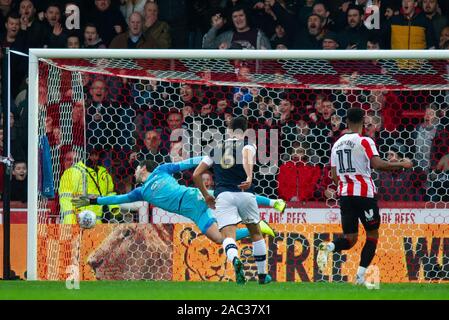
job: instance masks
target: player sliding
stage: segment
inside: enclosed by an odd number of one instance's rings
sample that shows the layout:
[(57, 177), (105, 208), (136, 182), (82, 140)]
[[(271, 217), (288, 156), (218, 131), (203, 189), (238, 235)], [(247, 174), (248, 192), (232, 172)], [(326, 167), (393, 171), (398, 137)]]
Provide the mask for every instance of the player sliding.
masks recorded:
[(361, 135), (363, 127), (365, 110), (357, 108), (350, 108), (347, 112), (347, 126), (350, 131), (338, 139), (332, 148), (331, 157), (331, 166), (332, 178), (338, 187), (340, 198), (341, 220), (344, 237), (327, 243), (320, 243), (317, 263), (322, 273), (328, 263), (328, 257), (331, 252), (339, 252), (343, 250), (348, 250), (356, 244), (358, 236), (358, 224), (360, 220), (366, 231), (366, 241), (361, 253), (361, 257), (356, 276), (355, 284), (365, 284), (365, 273), (375, 254), (379, 235), (380, 217), (377, 201), (375, 197), (376, 189), (371, 176), (371, 168), (383, 171), (392, 171), (402, 169), (410, 169), (413, 165), (409, 159), (399, 162), (387, 162), (380, 158), (374, 142), (371, 138)]
[[(241, 222), (245, 223), (250, 233), (253, 244), (253, 254), (256, 261), (259, 283), (264, 284), (271, 282), (271, 277), (266, 272), (266, 244), (259, 226), (260, 218), (254, 193), (252, 183), (256, 151), (256, 146), (248, 142), (244, 135), (247, 129), (247, 120), (242, 117), (232, 119), (230, 132), (231, 138), (221, 142), (221, 149), (210, 157), (205, 157), (195, 170), (193, 177), (195, 184), (200, 190), (210, 208), (215, 209), (218, 226), (224, 236), (223, 245), (227, 258), (234, 265), (237, 283), (242, 284), (246, 282), (242, 263), (238, 255), (238, 248), (236, 242), (236, 225)], [(201, 177), (204, 172), (213, 166), (216, 186), (215, 192), (216, 200), (207, 190)]]
[[(82, 197), (73, 199), (72, 202), (77, 208), (89, 205), (107, 205), (129, 203), (137, 201), (145, 201), (164, 210), (184, 216), (192, 220), (205, 235), (211, 240), (218, 244), (222, 243), (224, 238), (218, 229), (215, 217), (212, 211), (207, 205), (198, 189), (181, 185), (177, 181), (172, 175), (177, 172), (191, 169), (196, 167), (203, 157), (196, 157), (179, 162), (164, 164), (158, 166), (155, 162), (147, 160), (141, 162), (135, 172), (135, 177), (138, 184), (143, 183), (143, 185), (133, 190), (129, 194), (108, 196), (93, 198)], [(271, 205), (277, 210), (282, 212), (285, 208), (285, 202), (282, 200), (273, 200), (259, 196), (260, 205)], [(260, 226), (264, 233), (274, 237), (274, 231), (262, 220)], [(249, 232), (247, 228), (242, 228), (237, 230), (237, 239), (241, 239), (249, 236)]]

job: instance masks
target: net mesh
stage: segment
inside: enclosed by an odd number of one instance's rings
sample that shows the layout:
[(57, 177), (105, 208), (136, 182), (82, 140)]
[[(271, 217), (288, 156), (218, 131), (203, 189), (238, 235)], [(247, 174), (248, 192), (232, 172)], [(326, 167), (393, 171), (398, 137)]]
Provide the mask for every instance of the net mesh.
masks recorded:
[[(382, 281), (448, 280), (449, 245), (443, 233), (448, 231), (449, 136), (447, 62), (416, 60), (340, 61), (312, 60), (265, 60), (181, 59), (177, 60), (135, 59), (46, 59), (39, 62), (39, 135), (48, 137), (56, 198), (48, 199), (39, 193), (38, 271), (40, 279), (65, 279), (75, 265), (82, 279), (232, 280), (232, 267), (226, 262), (221, 248), (210, 243), (188, 220), (142, 203), (91, 208), (98, 216), (98, 224), (94, 229), (81, 231), (76, 222), (76, 211), (70, 204), (70, 198), (84, 194), (103, 195), (129, 192), (136, 185), (133, 177), (138, 161), (148, 159), (163, 163), (182, 160), (209, 146), (225, 132), (233, 116), (244, 115), (257, 134), (259, 153), (255, 180), (256, 192), (273, 199), (282, 198), (290, 202), (291, 207), (283, 214), (261, 208), (261, 214), (276, 227), (276, 237), (267, 239), (269, 250), (269, 272), (279, 281), (351, 281), (359, 261), (360, 246), (350, 253), (334, 254), (332, 265), (326, 274), (319, 273), (315, 264), (318, 243), (340, 234), (336, 191), (329, 174), (329, 161), (331, 146), (345, 130), (344, 121), (348, 107), (360, 107), (367, 111), (364, 133), (375, 140), (382, 158), (392, 159), (413, 158), (414, 168), (410, 171), (374, 174), (381, 207), (397, 209), (385, 209), (382, 214), (383, 223), (378, 253), (373, 264), (380, 267)], [(255, 272), (250, 243), (243, 241), (239, 251), (245, 262), (247, 275), (254, 278)], [(102, 167), (93, 177), (78, 162), (85, 163), (98, 161)], [(192, 171), (176, 174), (179, 183), (192, 186)]]

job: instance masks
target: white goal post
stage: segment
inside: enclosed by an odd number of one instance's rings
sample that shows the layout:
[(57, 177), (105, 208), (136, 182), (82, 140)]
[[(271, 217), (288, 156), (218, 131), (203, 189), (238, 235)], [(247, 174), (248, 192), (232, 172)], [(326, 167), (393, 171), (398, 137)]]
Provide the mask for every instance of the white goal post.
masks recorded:
[(39, 110), (38, 106), (39, 82), (39, 61), (43, 59), (167, 59), (222, 59), (283, 60), (299, 61), (304, 60), (357, 60), (405, 59), (444, 60), (449, 61), (449, 50), (337, 50), (333, 51), (319, 50), (310, 50), (306, 51), (298, 50), (262, 50), (256, 51), (246, 50), (147, 50), (133, 49), (129, 50), (113, 49), (29, 49), (29, 84), (28, 97), (29, 101), (28, 132), (28, 191), (27, 276), (27, 280), (38, 280), (38, 274), (38, 155), (38, 124)]

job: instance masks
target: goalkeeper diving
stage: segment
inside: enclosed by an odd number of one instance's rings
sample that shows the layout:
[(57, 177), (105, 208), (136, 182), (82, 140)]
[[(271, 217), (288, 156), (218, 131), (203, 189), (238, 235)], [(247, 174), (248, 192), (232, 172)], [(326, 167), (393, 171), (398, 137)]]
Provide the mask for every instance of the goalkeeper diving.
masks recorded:
[[(94, 198), (83, 197), (75, 198), (71, 201), (76, 208), (91, 205), (109, 205), (129, 203), (139, 201), (145, 201), (153, 205), (169, 212), (175, 213), (191, 219), (198, 227), (209, 239), (218, 244), (222, 243), (224, 239), (218, 228), (217, 223), (212, 210), (207, 205), (199, 189), (180, 185), (172, 175), (178, 172), (195, 168), (201, 161), (204, 157), (194, 157), (180, 162), (158, 165), (153, 161), (145, 160), (140, 163), (135, 172), (136, 183), (143, 185), (126, 194), (120, 195), (102, 196)], [(258, 205), (272, 206), (278, 211), (283, 212), (286, 205), (282, 199), (274, 200), (260, 196), (256, 196)], [(274, 236), (274, 232), (267, 223), (261, 220), (260, 226), (262, 233)], [(249, 232), (247, 228), (237, 229), (236, 240), (248, 237)]]

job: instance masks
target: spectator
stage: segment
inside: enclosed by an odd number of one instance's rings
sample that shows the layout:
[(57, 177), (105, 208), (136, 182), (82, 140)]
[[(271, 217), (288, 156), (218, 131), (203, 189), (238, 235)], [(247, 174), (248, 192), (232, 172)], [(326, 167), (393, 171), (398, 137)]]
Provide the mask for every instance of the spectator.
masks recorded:
[[(424, 191), (422, 186), (422, 182), (414, 171), (410, 170), (405, 171), (379, 172), (377, 181), (378, 187), (378, 199), (385, 201), (422, 201)], [(399, 162), (405, 159), (400, 151), (400, 148), (396, 146), (391, 146), (389, 151), (387, 153), (387, 160), (391, 162)]]
[(271, 47), (277, 49), (281, 49), (279, 48), (285, 49), (289, 47), (291, 47), (291, 43), (290, 36), (287, 34), (283, 25), (278, 23), (275, 27), (275, 31), (274, 35), (270, 38)]
[(222, 17), (213, 18), (212, 27), (203, 37), (203, 49), (215, 49), (219, 48), (232, 49), (272, 49), (269, 40), (262, 31), (251, 27), (248, 20), (248, 16), (245, 9), (242, 7), (234, 7), (232, 10), (232, 14), (233, 30), (227, 31), (217, 35), (218, 30), (224, 26), (224, 21)]
[[(6, 17), (6, 22), (5, 24), (6, 32), (4, 36), (1, 41), (1, 47), (3, 48), (8, 47), (12, 50), (16, 50), (25, 53), (28, 51), (28, 46), (26, 38), (26, 33), (20, 29), (20, 17), (15, 13), (9, 13)], [(27, 68), (28, 62), (27, 58), (17, 55), (11, 55), (11, 69), (15, 71), (11, 75), (11, 93), (14, 98), (19, 92), (19, 88), (27, 73)]]
[[(76, 212), (71, 200), (81, 195), (85, 192), (89, 195), (104, 196), (115, 194), (114, 189), (114, 185), (112, 177), (108, 172), (106, 168), (100, 165), (100, 149), (89, 146), (88, 149), (89, 156), (86, 162), (80, 161), (75, 164), (71, 167), (63, 172), (61, 178), (58, 192), (60, 196), (59, 200), (60, 206), (61, 221), (65, 224), (77, 224)], [(85, 206), (84, 209), (93, 211), (97, 216), (97, 224), (103, 222), (109, 222), (112, 217), (111, 214), (117, 214), (119, 211), (119, 206), (115, 205), (106, 206), (96, 205)]]
[[(269, 6), (270, 9), (276, 17), (275, 26), (279, 30), (273, 30), (278, 33), (278, 35), (274, 34), (270, 34), (271, 38), (275, 37), (276, 40), (272, 46), (274, 48), (279, 45), (290, 48), (293, 44), (294, 36), (298, 29), (298, 19), (296, 14), (297, 10), (297, 5), (293, 2), (280, 1), (270, 0), (265, 1), (265, 6)], [(305, 21), (303, 24), (300, 24), (300, 30), (304, 29), (306, 25)]]
[(139, 162), (145, 160), (150, 160), (154, 161), (159, 164), (162, 164), (166, 162), (169, 162), (168, 151), (167, 149), (164, 149), (161, 143), (161, 135), (158, 131), (154, 130), (150, 130), (145, 133), (143, 141), (144, 145), (136, 154), (136, 158)]
[(449, 200), (449, 194), (447, 191), (449, 188), (449, 154), (445, 154), (439, 161), (435, 169), (437, 169), (429, 173), (428, 178), (427, 186), (427, 190), (428, 200), (433, 202), (437, 202), (441, 201), (448, 202)]
[(296, 124), (293, 113), (295, 108), (291, 101), (285, 98), (280, 101), (280, 102), (274, 111), (274, 120), (271, 127), (279, 130), (280, 138), (279, 153), (280, 151), (281, 156), (285, 154), (290, 146), (291, 146), (291, 142), (288, 138), (289, 134), (291, 134), (296, 126)]
[(322, 107), (322, 111), (321, 115), (318, 115), (316, 122), (310, 125), (311, 131), (311, 150), (315, 151), (316, 158), (320, 164), (324, 164), (329, 162), (332, 141), (333, 141), (332, 121), (332, 117), (335, 113), (335, 108), (332, 102), (326, 99), (327, 100), (323, 100)]
[(67, 37), (66, 47), (69, 48), (73, 49), (77, 49), (81, 48), (80, 36), (73, 34)]
[(424, 121), (416, 127), (415, 131), (412, 134), (412, 138), (414, 139), (415, 153), (415, 161), (417, 162), (417, 166), (424, 169), (430, 169), (431, 153), (432, 142), (436, 135), (437, 131), (440, 127), (439, 120), (440, 112), (437, 107), (433, 105), (429, 105), (425, 111), (424, 117)]
[(308, 201), (313, 200), (316, 185), (320, 177), (320, 169), (318, 166), (312, 165), (308, 162), (308, 158), (304, 149), (300, 147), (290, 149), (290, 160), (280, 166), (278, 178), (278, 191), (279, 197), (288, 201)]
[(147, 1), (148, 0), (121, 0), (121, 4), (120, 9), (123, 15), (127, 21), (128, 21), (131, 15), (135, 12), (137, 12), (143, 14), (145, 5)]
[(400, 12), (396, 6), (393, 2), (389, 2), (391, 3), (387, 3), (384, 7), (384, 16), (386, 20), (387, 21), (388, 21), (394, 16), (396, 16), (400, 14)]
[(365, 25), (363, 21), (363, 13), (360, 7), (354, 6), (350, 6), (347, 11), (347, 26), (344, 31), (340, 35), (341, 47), (345, 49), (366, 49), (369, 32)]
[(46, 37), (47, 33), (45, 28), (43, 24), (39, 21), (36, 15), (36, 10), (34, 5), (31, 0), (20, 0), (19, 4), (20, 24), (22, 31), (26, 32), (27, 42), (27, 46), (30, 48), (42, 48), (46, 41)]
[[(273, 119), (273, 113), (269, 106), (269, 99), (271, 99), (267, 97), (260, 99), (262, 100), (250, 104), (250, 113), (248, 116), (248, 120), (251, 128), (255, 130), (262, 129), (270, 129)], [(256, 107), (253, 106), (255, 103)]]
[(322, 49), (322, 40), (324, 35), (324, 31), (323, 27), (324, 21), (318, 14), (313, 14), (308, 17), (307, 23), (307, 31), (303, 32), (298, 32), (294, 42), (293, 49)]
[(192, 85), (188, 84), (182, 84), (179, 93), (180, 99), (179, 103), (175, 103), (175, 105), (179, 108), (177, 109), (181, 109), (186, 105), (190, 105), (193, 109), (194, 113), (197, 114), (201, 112), (202, 104), (202, 103), (198, 97), (196, 96), (194, 91)]
[(317, 122), (319, 118), (322, 114), (323, 108), (323, 101), (325, 100), (325, 96), (321, 94), (318, 94), (315, 99), (315, 100), (312, 104), (308, 104), (306, 107), (307, 116), (307, 120), (312, 124)]
[(431, 20), (434, 32), (434, 39), (439, 39), (442, 30), (448, 23), (447, 17), (441, 14), (441, 10), (438, 3), (438, 0), (423, 0), (422, 2), (422, 6), (425, 14), (428, 19)]
[(364, 119), (364, 135), (369, 137), (373, 139), (375, 141), (378, 139), (382, 124), (381, 121), (380, 117), (372, 115), (366, 115)]
[[(206, 31), (201, 36), (201, 46), (203, 45), (204, 37), (205, 34), (209, 31), (212, 26), (213, 28), (215, 24), (216, 26), (216, 37), (220, 36), (223, 33), (228, 31), (232, 28), (229, 24), (225, 10), (216, 10), (210, 15), (210, 19), (208, 27)], [(227, 49), (227, 48), (224, 44), (220, 46), (219, 45), (219, 49)]]
[(118, 35), (113, 39), (110, 45), (110, 48), (119, 49), (131, 49), (135, 48), (142, 49), (157, 48), (157, 44), (154, 42), (152, 37), (148, 37), (143, 34), (143, 16), (138, 12), (134, 12), (129, 16), (128, 25), (128, 31)]
[(207, 103), (207, 104), (202, 105), (199, 115), (202, 118), (212, 117), (216, 114), (213, 111), (213, 106), (211, 104)]
[(390, 132), (395, 131), (397, 127), (401, 124), (401, 119), (403, 115), (402, 103), (399, 98), (396, 94), (390, 91), (383, 91), (379, 90), (370, 92), (368, 99), (371, 109), (377, 116), (381, 116), (383, 120), (383, 127), (386, 131)]
[[(162, 129), (161, 136), (162, 144), (162, 148), (166, 150), (171, 150), (171, 141), (178, 141), (177, 138), (182, 137), (184, 132), (180, 131), (184, 128), (182, 127), (183, 123), (183, 118), (182, 113), (176, 110), (172, 110), (167, 114), (166, 120), (167, 126)], [(172, 136), (173, 133), (173, 138)]]
[(216, 106), (216, 112), (218, 115), (222, 115), (224, 113), (228, 110), (230, 109), (229, 103), (228, 100), (223, 98), (223, 99), (218, 100)]
[(64, 30), (62, 24), (60, 6), (56, 3), (50, 3), (47, 7), (44, 14), (45, 20), (44, 25), (46, 29), (46, 36), (44, 45), (50, 48), (64, 48), (66, 44), (67, 39), (67, 35)]
[(319, 160), (310, 153), (315, 152), (309, 149), (314, 138), (311, 134), (311, 131), (308, 124), (302, 119), (297, 121), (295, 126), (291, 126), (287, 127), (283, 130), (283, 139), (281, 143), (284, 142), (283, 149), (288, 151), (281, 155), (281, 161), (290, 161), (290, 155), (288, 152), (292, 144), (294, 145), (299, 144), (306, 150), (309, 150), (309, 163), (317, 164)]
[(100, 37), (98, 32), (97, 31), (97, 26), (92, 23), (87, 23), (84, 28), (84, 43), (83, 48), (88, 48), (92, 49), (101, 48), (106, 48), (106, 45)]
[(339, 137), (347, 131), (347, 130), (343, 122), (342, 123), (342, 118), (336, 114), (331, 115), (331, 131), (329, 135), (331, 141), (331, 145), (332, 145), (337, 141)]
[(148, 40), (150, 42), (154, 43), (154, 48), (163, 49), (171, 48), (172, 44), (171, 32), (169, 25), (165, 22), (159, 20), (159, 6), (154, 2), (148, 1), (145, 5), (144, 12), (144, 24), (145, 36)]
[(108, 89), (104, 80), (96, 79), (92, 83), (89, 89), (91, 99), (87, 102), (86, 113), (86, 125), (87, 123), (86, 137), (88, 144), (94, 146), (101, 146), (103, 150), (112, 148), (116, 149), (129, 148), (136, 143), (132, 134), (135, 130), (135, 126), (133, 122), (135, 115), (134, 110), (128, 105), (124, 103), (120, 104), (116, 101), (108, 101), (107, 97)]
[(325, 3), (321, 2), (318, 2), (314, 4), (312, 11), (312, 13), (321, 17), (323, 22), (322, 23), (322, 27), (324, 31), (337, 31), (337, 28), (334, 21), (331, 19), (330, 12), (328, 8)]
[(72, 112), (72, 141), (73, 145), (80, 146), (84, 146), (85, 118), (84, 102), (78, 101), (74, 102)]
[(381, 48), (380, 44), (381, 42), (379, 38), (374, 37), (370, 37), (367, 41), (365, 46), (367, 50), (379, 50)]
[(97, 26), (97, 30), (100, 38), (104, 41), (104, 44), (108, 47), (113, 38), (126, 30), (126, 21), (123, 16), (119, 9), (119, 8), (111, 6), (111, 0), (95, 0), (95, 6), (92, 11), (89, 12), (88, 17), (88, 22), (93, 23)]
[(435, 134), (435, 136), (432, 142), (431, 153), (430, 157), (431, 165), (432, 170), (437, 166), (442, 157), (449, 153), (449, 114), (447, 109), (442, 109), (437, 112), (438, 122), (438, 128)]
[(68, 169), (81, 159), (78, 152), (74, 150), (72, 146), (70, 146), (66, 145), (61, 147), (61, 154), (62, 152), (61, 160), (62, 158), (61, 164), (62, 172)]
[(296, 122), (296, 133), (295, 131), (296, 136), (290, 141), (295, 141), (299, 142), (303, 146), (307, 146), (306, 150), (307, 149), (309, 149), (310, 136), (311, 132), (309, 126), (305, 120), (302, 119)]
[(340, 45), (339, 44), (339, 39), (338, 35), (334, 32), (330, 31), (327, 31), (322, 40), (322, 49), (325, 50), (334, 50), (339, 49)]
[(387, 26), (386, 34), (387, 38), (387, 45), (392, 49), (430, 49), (435, 47), (434, 33), (432, 24), (431, 22), (417, 5), (418, 4), (417, 0), (402, 0), (401, 14), (392, 18)]
[(25, 203), (27, 202), (27, 163), (23, 160), (16, 160), (13, 165), (11, 185), (10, 200), (13, 201), (19, 201)]
[(449, 41), (449, 26), (445, 26), (441, 31), (439, 38), (439, 48), (441, 49), (445, 49), (444, 46), (445, 43)]
[(320, 177), (317, 183), (316, 189), (314, 193), (314, 200), (325, 201), (329, 204), (329, 202), (333, 202), (337, 200), (337, 187), (331, 177), (331, 168), (329, 164), (325, 164)]
[(186, 119), (188, 117), (193, 117), (195, 114), (192, 106), (188, 104), (183, 106), (181, 111), (183, 116), (183, 119)]

